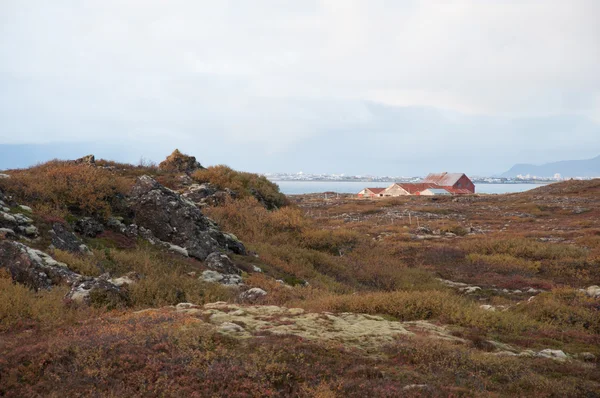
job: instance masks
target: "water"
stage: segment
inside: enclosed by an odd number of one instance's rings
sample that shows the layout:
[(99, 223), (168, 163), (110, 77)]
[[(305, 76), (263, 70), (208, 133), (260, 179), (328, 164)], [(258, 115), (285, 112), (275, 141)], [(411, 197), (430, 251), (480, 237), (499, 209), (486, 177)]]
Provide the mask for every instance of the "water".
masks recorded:
[[(387, 187), (391, 185), (391, 182), (357, 182), (353, 181), (349, 182), (327, 181), (273, 181), (279, 185), (281, 191), (285, 194), (300, 194), (328, 192), (349, 193), (357, 193), (367, 187)], [(476, 193), (496, 194), (522, 192), (544, 185), (543, 184), (517, 183), (514, 184), (476, 184)]]

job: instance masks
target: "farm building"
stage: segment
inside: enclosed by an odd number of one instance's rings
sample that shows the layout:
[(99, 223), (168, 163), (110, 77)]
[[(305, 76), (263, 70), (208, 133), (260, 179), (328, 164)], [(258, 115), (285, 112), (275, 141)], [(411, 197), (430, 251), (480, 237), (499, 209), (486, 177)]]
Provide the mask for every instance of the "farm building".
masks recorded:
[(384, 192), (386, 188), (366, 188), (364, 189), (358, 193), (358, 197), (361, 198), (366, 198), (383, 197), (383, 192)]
[(463, 173), (430, 173), (423, 181), (423, 183), (429, 183), (437, 185), (439, 187), (448, 189), (451, 192), (457, 194), (470, 194), (475, 193), (475, 186), (471, 180)]
[(359, 198), (393, 197), (411, 195), (421, 195), (428, 196), (456, 194), (470, 194), (475, 193), (475, 186), (471, 180), (463, 173), (435, 173), (429, 174), (421, 183), (395, 183), (386, 188), (366, 188), (357, 194)]
[(430, 196), (447, 195), (451, 195), (452, 193), (446, 189), (444, 188), (428, 188), (418, 193), (419, 195), (424, 196)]
[(395, 183), (390, 186), (383, 191), (383, 196), (390, 196), (394, 197), (397, 196), (414, 195), (418, 195), (422, 191), (431, 188), (438, 187), (434, 184), (418, 183)]

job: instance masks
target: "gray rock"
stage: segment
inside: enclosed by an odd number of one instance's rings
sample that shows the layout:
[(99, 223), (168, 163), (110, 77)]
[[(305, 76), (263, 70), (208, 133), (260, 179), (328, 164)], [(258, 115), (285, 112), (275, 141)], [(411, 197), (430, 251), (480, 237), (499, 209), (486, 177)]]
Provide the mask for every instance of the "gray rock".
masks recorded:
[(200, 279), (206, 282), (219, 283), (228, 286), (236, 286), (242, 284), (242, 279), (239, 275), (233, 274), (222, 274), (216, 271), (210, 270), (204, 270), (200, 278)]
[(95, 165), (95, 156), (92, 154), (91, 154), (75, 160), (73, 162), (77, 164), (82, 164)]
[(110, 308), (129, 303), (129, 298), (126, 291), (122, 289), (123, 285), (119, 286), (101, 278), (88, 278), (73, 284), (71, 289), (67, 296), (67, 298), (75, 302), (82, 304), (101, 306), (106, 306)]
[(538, 352), (537, 356), (545, 358), (553, 359), (559, 361), (565, 361), (568, 359), (567, 355), (561, 350), (545, 349)]
[(91, 251), (84, 245), (80, 239), (71, 232), (62, 224), (58, 223), (54, 223), (50, 232), (51, 236), (52, 236), (51, 241), (52, 245), (56, 248), (64, 251), (68, 251), (74, 253), (87, 253)]
[(2, 173), (0, 173), (0, 179), (9, 178), (10, 178), (10, 175)]
[(33, 212), (32, 208), (28, 206), (24, 205), (19, 205), (19, 207), (20, 209), (31, 213), (32, 212)]
[(241, 271), (236, 267), (227, 255), (220, 252), (214, 252), (208, 255), (204, 261), (206, 266), (211, 269), (225, 274), (234, 274), (241, 275)]
[(48, 289), (57, 284), (71, 284), (79, 280), (81, 276), (68, 269), (66, 264), (55, 261), (52, 257), (47, 254), (18, 242), (8, 241), (0, 241), (0, 268), (4, 267), (10, 272), (13, 280), (23, 284), (35, 290)]
[(57, 285), (66, 285), (72, 287), (66, 297), (76, 302), (85, 303), (90, 303), (93, 296), (97, 304), (113, 306), (119, 303), (128, 303), (128, 294), (118, 286), (103, 278), (85, 277), (69, 269), (66, 264), (56, 261), (46, 253), (29, 247), (21, 243), (12, 241), (0, 241), (0, 268), (6, 268), (10, 273), (13, 280), (35, 290), (47, 290)]
[(35, 238), (39, 235), (39, 231), (33, 224), (33, 220), (25, 215), (20, 213), (12, 214), (5, 211), (0, 211), (0, 228), (7, 228), (13, 230), (16, 234), (25, 236), (29, 238)]
[(132, 210), (136, 213), (134, 218), (136, 225), (149, 229), (159, 240), (186, 248), (190, 256), (202, 260), (206, 259), (209, 254), (222, 249), (230, 250), (238, 254), (246, 254), (245, 247), (230, 235), (222, 233), (213, 221), (204, 216), (198, 207), (192, 202), (173, 191), (163, 186), (147, 175), (140, 177), (132, 190), (130, 201)]
[(240, 299), (246, 301), (252, 302), (256, 301), (262, 297), (266, 296), (268, 293), (264, 290), (260, 288), (253, 288), (241, 293), (239, 296)]
[(585, 294), (589, 296), (589, 297), (596, 298), (600, 297), (600, 286), (594, 285), (592, 286), (590, 286), (584, 290)]
[(245, 331), (243, 327), (237, 324), (230, 322), (224, 322), (219, 325), (217, 330), (222, 333), (241, 333)]
[(576, 354), (575, 357), (582, 360), (591, 362), (595, 360), (596, 358), (596, 357), (593, 353), (587, 352), (581, 352), (583, 353)]
[(78, 220), (74, 223), (74, 231), (86, 237), (94, 238), (103, 232), (104, 228), (103, 224), (96, 220), (90, 217), (85, 217)]
[(16, 233), (12, 229), (8, 228), (0, 228), (0, 235), (4, 235), (6, 237), (12, 238), (16, 237)]

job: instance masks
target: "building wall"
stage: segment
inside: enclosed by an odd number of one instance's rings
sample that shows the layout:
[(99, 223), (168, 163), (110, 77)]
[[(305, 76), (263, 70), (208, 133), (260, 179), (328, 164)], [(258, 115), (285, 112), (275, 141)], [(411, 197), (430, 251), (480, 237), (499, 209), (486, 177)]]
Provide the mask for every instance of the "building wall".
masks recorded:
[(401, 196), (410, 195), (407, 191), (395, 184), (393, 184), (393, 185), (389, 187), (383, 192), (385, 197), (386, 196), (393, 196), (391, 197), (397, 196)]
[(467, 189), (473, 193), (475, 192), (475, 186), (469, 178), (465, 175), (463, 175), (459, 180), (453, 187), (453, 188), (462, 189)]

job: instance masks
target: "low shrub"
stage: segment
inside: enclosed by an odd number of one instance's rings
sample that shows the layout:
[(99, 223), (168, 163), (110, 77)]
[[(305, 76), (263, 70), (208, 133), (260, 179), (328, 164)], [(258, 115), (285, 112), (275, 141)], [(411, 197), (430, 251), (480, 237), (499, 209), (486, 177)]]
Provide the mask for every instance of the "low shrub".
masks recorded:
[(252, 173), (236, 171), (225, 165), (218, 165), (199, 170), (193, 174), (193, 178), (200, 183), (210, 183), (222, 189), (228, 188), (233, 190), (241, 197), (253, 196), (269, 209), (279, 208), (287, 205), (288, 201), (285, 195), (280, 192), (278, 185), (270, 181), (266, 177)]
[(56, 287), (52, 290), (36, 292), (20, 284), (13, 283), (11, 276), (6, 270), (0, 270), (0, 332), (33, 327), (45, 329), (52, 329), (61, 325), (97, 316), (101, 311), (89, 308), (82, 308), (66, 305), (64, 298), (69, 289), (65, 287)]
[(73, 162), (54, 160), (28, 169), (11, 171), (11, 178), (0, 179), (0, 187), (11, 193), (19, 203), (25, 203), (30, 205), (39, 213), (60, 216), (65, 216), (69, 213), (103, 217), (109, 216), (111, 212), (111, 204), (119, 194), (124, 194), (129, 190), (130, 182), (126, 179), (109, 170), (85, 164), (77, 164)]

